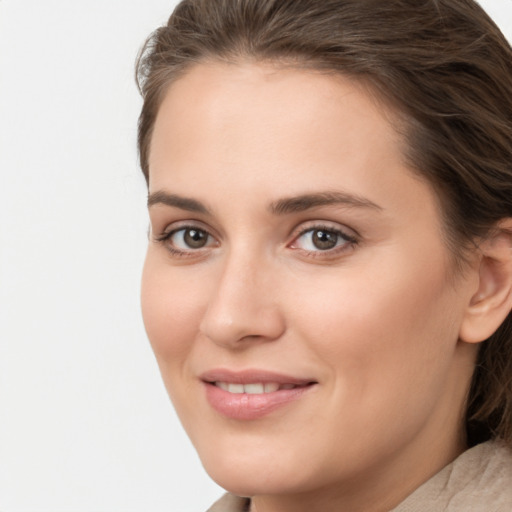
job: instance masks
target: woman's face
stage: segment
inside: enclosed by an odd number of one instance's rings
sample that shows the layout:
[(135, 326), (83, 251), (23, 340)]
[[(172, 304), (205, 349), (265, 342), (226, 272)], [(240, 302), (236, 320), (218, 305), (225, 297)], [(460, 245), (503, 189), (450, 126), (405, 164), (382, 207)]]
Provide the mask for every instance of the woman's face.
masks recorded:
[(143, 278), (142, 302), (145, 325), (166, 386), (184, 426), (210, 475), (226, 489), (243, 495), (309, 493), (319, 489), (364, 490), (368, 496), (380, 488), (410, 490), (462, 450), (461, 420), (463, 405), (474, 362), (475, 348), (457, 338), (477, 282), (470, 276), (454, 278), (450, 255), (445, 245), (438, 206), (432, 189), (406, 167), (400, 139), (390, 124), (391, 115), (359, 85), (342, 77), (252, 63), (236, 65), (212, 63), (197, 65), (170, 87), (156, 119), (150, 154), (149, 204), (151, 231)]

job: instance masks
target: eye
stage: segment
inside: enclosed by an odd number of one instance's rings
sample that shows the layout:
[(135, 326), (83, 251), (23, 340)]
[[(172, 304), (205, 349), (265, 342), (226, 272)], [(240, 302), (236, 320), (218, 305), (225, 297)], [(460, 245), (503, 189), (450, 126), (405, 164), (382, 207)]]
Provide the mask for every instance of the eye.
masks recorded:
[(342, 249), (356, 243), (356, 239), (334, 228), (322, 227), (319, 226), (302, 231), (295, 239), (291, 246), (292, 248), (299, 249), (309, 252), (325, 252), (337, 249)]
[(166, 232), (156, 240), (162, 243), (173, 253), (180, 254), (189, 253), (198, 250), (216, 245), (215, 239), (206, 230), (191, 226), (186, 226)]
[(190, 249), (199, 249), (204, 247), (208, 244), (210, 236), (206, 231), (194, 228), (182, 228), (184, 229), (177, 230), (173, 232), (169, 239), (176, 248), (185, 250)]

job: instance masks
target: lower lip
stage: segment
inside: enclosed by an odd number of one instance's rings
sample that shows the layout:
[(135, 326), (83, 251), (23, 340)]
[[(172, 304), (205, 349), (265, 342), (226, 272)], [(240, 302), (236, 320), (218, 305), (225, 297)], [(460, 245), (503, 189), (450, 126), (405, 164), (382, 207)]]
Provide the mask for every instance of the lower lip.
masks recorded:
[(296, 388), (279, 390), (275, 392), (259, 394), (235, 393), (230, 393), (220, 388), (213, 384), (205, 382), (206, 395), (208, 401), (215, 411), (229, 418), (239, 420), (253, 420), (261, 418), (282, 407), (300, 398), (314, 387), (314, 385), (301, 386)]

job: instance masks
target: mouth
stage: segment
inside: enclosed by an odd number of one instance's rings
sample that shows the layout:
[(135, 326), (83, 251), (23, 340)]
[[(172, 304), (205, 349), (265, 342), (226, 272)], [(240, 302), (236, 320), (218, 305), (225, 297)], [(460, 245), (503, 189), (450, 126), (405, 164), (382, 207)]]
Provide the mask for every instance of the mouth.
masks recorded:
[(254, 420), (259, 419), (285, 406), (298, 402), (312, 390), (317, 387), (318, 382), (310, 379), (297, 378), (265, 371), (249, 371), (235, 372), (224, 370), (216, 370), (202, 374), (201, 379), (205, 387), (207, 401), (216, 412), (228, 418), (238, 420)]
[(229, 393), (236, 394), (265, 394), (272, 393), (284, 390), (290, 390), (315, 384), (312, 382), (300, 385), (291, 383), (285, 383), (281, 384), (276, 382), (269, 382), (249, 383), (245, 384), (222, 381), (217, 381), (213, 382), (209, 382), (209, 384), (213, 385)]

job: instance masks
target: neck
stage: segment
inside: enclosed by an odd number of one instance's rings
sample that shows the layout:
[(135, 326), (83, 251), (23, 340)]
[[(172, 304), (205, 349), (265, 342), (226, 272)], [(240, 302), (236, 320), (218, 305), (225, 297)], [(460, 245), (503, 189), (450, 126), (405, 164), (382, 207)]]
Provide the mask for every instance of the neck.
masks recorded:
[[(410, 453), (388, 459), (373, 471), (350, 479), (307, 492), (303, 492), (284, 495), (261, 495), (253, 497), (250, 505), (249, 512), (309, 512), (313, 510), (322, 510), (322, 512), (387, 512), (399, 505), (402, 501), (419, 487), (456, 458), (467, 448), (461, 441), (454, 443), (449, 447), (432, 447), (432, 453), (442, 453), (443, 457), (434, 455), (429, 458), (421, 457), (411, 457)], [(422, 464), (407, 464), (411, 460), (416, 461), (421, 460)]]

